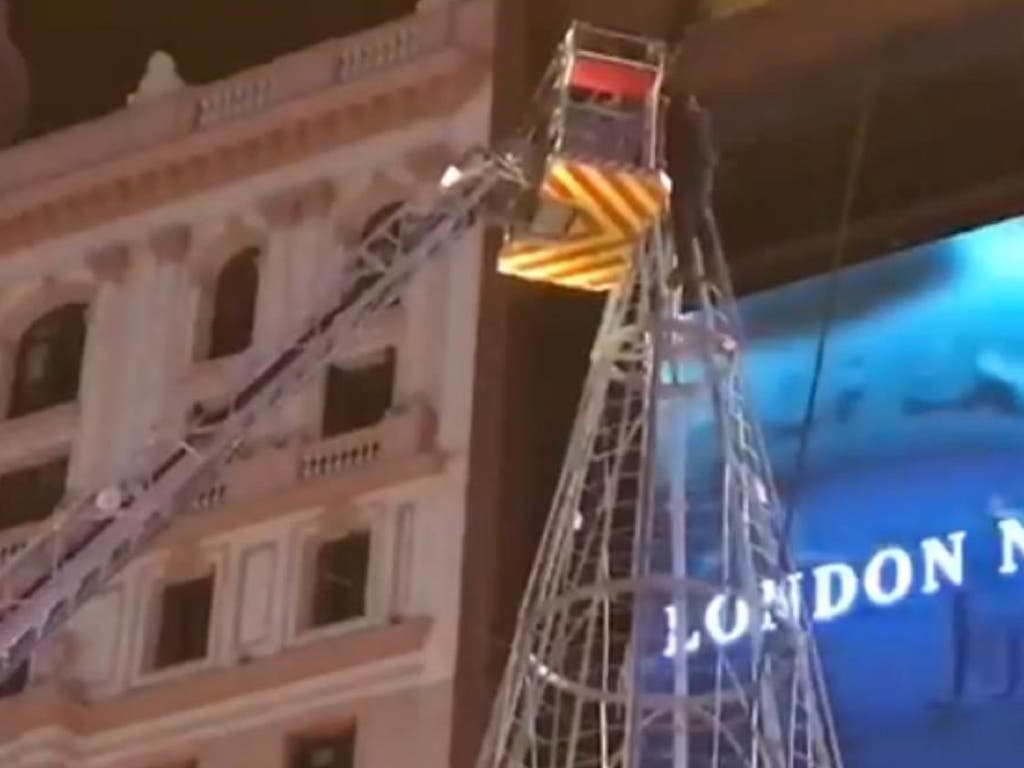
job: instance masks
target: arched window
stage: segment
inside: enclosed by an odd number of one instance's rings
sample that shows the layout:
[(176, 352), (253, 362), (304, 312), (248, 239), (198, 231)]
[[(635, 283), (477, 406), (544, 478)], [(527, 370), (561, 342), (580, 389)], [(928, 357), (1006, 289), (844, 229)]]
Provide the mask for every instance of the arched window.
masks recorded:
[[(360, 240), (365, 241), (391, 216), (401, 207), (402, 203), (398, 201), (393, 201), (375, 210), (369, 217), (364, 224), (360, 234)], [(388, 248), (388, 241), (382, 237), (366, 244), (373, 250)], [(394, 236), (398, 234), (396, 226), (393, 225), (380, 234), (383, 236)]]
[[(376, 257), (385, 263), (389, 263), (395, 256), (398, 245), (396, 241), (400, 234), (397, 221), (378, 232), (381, 227), (402, 205), (402, 201), (393, 201), (379, 208), (370, 215), (365, 222), (360, 232), (360, 244)], [(349, 298), (354, 301), (380, 278), (378, 274), (366, 274), (356, 284)], [(395, 297), (390, 303), (393, 305), (399, 303), (399, 298)]]
[(375, 425), (385, 418), (393, 403), (396, 356), (394, 347), (388, 347), (380, 355), (357, 366), (344, 367), (332, 365), (328, 367), (324, 395), (324, 407), (322, 417), (322, 436), (326, 438)]
[(260, 252), (257, 247), (248, 247), (235, 255), (225, 264), (217, 278), (212, 298), (212, 315), (210, 323), (206, 358), (213, 359), (232, 355), (247, 349), (252, 341), (259, 280), (259, 267), (258, 263)]
[(86, 332), (85, 304), (67, 304), (52, 310), (36, 320), (23, 334), (18, 344), (8, 410), (8, 416), (15, 417), (31, 413), (62, 403), (72, 401), (77, 397)]

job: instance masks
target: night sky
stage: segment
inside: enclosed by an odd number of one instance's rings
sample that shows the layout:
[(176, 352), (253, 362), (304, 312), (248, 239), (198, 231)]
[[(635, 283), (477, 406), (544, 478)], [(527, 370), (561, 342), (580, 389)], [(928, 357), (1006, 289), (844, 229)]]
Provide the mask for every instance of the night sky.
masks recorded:
[(182, 77), (191, 84), (208, 82), (329, 38), (342, 36), (413, 12), (417, 0), (75, 0), (10, 0), (13, 37), (28, 61), (33, 85), (33, 105), (28, 134), (37, 135), (116, 110), (136, 87), (150, 54), (157, 49), (167, 50), (176, 60)]

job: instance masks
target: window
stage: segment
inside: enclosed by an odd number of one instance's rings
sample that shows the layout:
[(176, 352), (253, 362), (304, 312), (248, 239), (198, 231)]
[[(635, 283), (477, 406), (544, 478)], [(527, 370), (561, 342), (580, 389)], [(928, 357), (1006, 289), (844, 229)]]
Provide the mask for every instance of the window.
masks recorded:
[[(394, 221), (377, 233), (380, 228), (402, 207), (402, 202), (396, 201), (383, 206), (370, 215), (365, 222), (360, 232), (361, 245), (383, 263), (391, 263), (395, 257), (397, 245), (393, 239), (398, 239), (402, 233), (398, 221)], [(356, 283), (348, 297), (348, 301), (356, 301), (378, 281), (380, 273), (375, 270), (362, 276)], [(396, 295), (389, 300), (389, 306), (394, 306), (400, 303), (400, 297)], [(371, 239), (374, 234), (378, 235)]]
[(296, 740), (291, 753), (289, 768), (353, 768), (355, 764), (355, 729), (349, 730), (332, 736), (306, 737)]
[(69, 304), (50, 311), (35, 321), (23, 334), (18, 344), (8, 410), (10, 418), (38, 411), (62, 403), (72, 401), (77, 397), (86, 331), (85, 316), (86, 304)]
[[(393, 201), (376, 210), (366, 219), (360, 233), (361, 240), (366, 241), (374, 232), (400, 209), (402, 205), (401, 201)], [(399, 233), (397, 223), (394, 223), (382, 232), (380, 237), (367, 243), (370, 250), (385, 255), (390, 252), (388, 237), (396, 237)]]
[(377, 362), (353, 368), (330, 366), (327, 371), (322, 425), (322, 434), (324, 438), (375, 425), (383, 419), (392, 404), (396, 357), (394, 348), (388, 347)]
[(311, 622), (311, 627), (321, 627), (364, 616), (366, 608), (366, 592), (370, 545), (370, 532), (362, 531), (322, 544), (317, 551), (315, 560)]
[(236, 254), (225, 264), (217, 278), (212, 298), (212, 314), (210, 322), (206, 357), (211, 360), (243, 352), (252, 342), (259, 281), (259, 262), (260, 250), (255, 247), (249, 247)]
[(24, 691), (28, 683), (29, 671), (29, 661), (23, 661), (10, 676), (0, 682), (0, 698), (5, 698), (14, 696)]
[(48, 462), (12, 471), (0, 476), (0, 530), (32, 522), (41, 521), (50, 515), (65, 494), (65, 484), (69, 461), (67, 455)]
[(207, 653), (214, 580), (212, 575), (165, 586), (162, 597), (160, 622), (153, 667), (159, 669), (204, 658)]

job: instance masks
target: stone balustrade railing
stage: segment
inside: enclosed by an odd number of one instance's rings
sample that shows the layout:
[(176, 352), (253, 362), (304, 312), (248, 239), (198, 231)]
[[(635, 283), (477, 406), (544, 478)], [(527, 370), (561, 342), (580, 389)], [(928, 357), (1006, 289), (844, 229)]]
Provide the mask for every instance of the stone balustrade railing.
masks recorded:
[(259, 77), (252, 79), (229, 83), (201, 94), (197, 100), (196, 109), (196, 119), (197, 127), (202, 128), (226, 120), (253, 114), (265, 108), (271, 101), (271, 83), (268, 77)]
[(362, 39), (349, 47), (339, 56), (335, 74), (338, 82), (348, 82), (371, 74), (394, 64), (414, 58), (421, 50), (428, 49), (443, 42), (443, 38), (434, 33), (443, 31), (439, 29), (431, 30), (404, 25), (394, 25), (389, 27), (374, 30), (362, 36)]
[[(279, 448), (267, 446), (235, 459), (223, 470), (217, 483), (201, 492), (193, 502), (198, 510), (213, 510), (226, 504), (256, 498), (267, 493), (282, 492), (300, 485), (358, 473), (390, 462), (413, 458), (431, 448), (436, 419), (430, 406), (420, 401), (397, 408), (377, 425), (311, 443), (289, 443)], [(27, 544), (38, 524), (27, 524), (0, 531), (0, 567)]]
[(425, 403), (416, 401), (395, 409), (377, 425), (314, 442), (291, 442), (279, 447), (267, 446), (247, 456), (237, 458), (226, 467), (217, 483), (198, 495), (195, 504), (197, 508), (206, 509), (259, 497), (269, 493), (284, 491), (297, 485), (362, 471), (372, 466), (416, 456), (430, 447), (434, 425), (433, 410)]

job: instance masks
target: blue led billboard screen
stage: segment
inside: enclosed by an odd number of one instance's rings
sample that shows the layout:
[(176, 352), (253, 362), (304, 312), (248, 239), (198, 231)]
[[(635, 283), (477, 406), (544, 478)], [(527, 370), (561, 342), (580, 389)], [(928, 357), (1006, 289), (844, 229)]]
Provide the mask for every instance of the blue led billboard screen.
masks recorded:
[[(794, 470), (829, 278), (819, 277), (742, 300), (749, 386), (782, 496), (795, 498), (792, 549), (800, 570), (841, 561), (860, 571), (877, 551), (890, 547), (914, 554), (913, 584), (904, 598), (882, 607), (861, 593), (841, 617), (817, 626), (817, 635), (847, 768), (963, 767), (1006, 768), (1019, 764), (1024, 731), (1024, 566), (1018, 574), (1006, 559), (1024, 561), (1024, 556), (1001, 539), (998, 524), (1024, 506), (1024, 219), (1004, 222), (843, 271), (840, 277), (834, 326), (828, 338), (803, 478), (797, 483)], [(962, 587), (946, 579), (939, 589), (923, 589), (920, 541), (953, 533), (964, 535)]]

